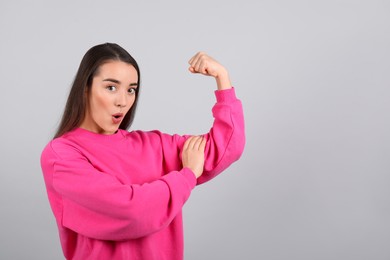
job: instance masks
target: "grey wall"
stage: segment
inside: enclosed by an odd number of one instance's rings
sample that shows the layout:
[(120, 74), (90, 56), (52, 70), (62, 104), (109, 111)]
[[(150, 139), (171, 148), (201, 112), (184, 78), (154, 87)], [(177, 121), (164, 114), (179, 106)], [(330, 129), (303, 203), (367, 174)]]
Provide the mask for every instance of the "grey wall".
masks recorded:
[(247, 130), (247, 146), (242, 158), (220, 177), (196, 189), (185, 207), (185, 259), (267, 259), (271, 260), (340, 259), (390, 259), (390, 159), (390, 73), (390, 2), (374, 0), (360, 1), (286, 1), (175, 1), (145, 1), (27, 1), (0, 2), (0, 58), (1, 184), (0, 259), (62, 259), (62, 254), (53, 215), (49, 207), (39, 163), (40, 152), (52, 135), (61, 115), (70, 84), (83, 54), (93, 45), (105, 42), (117, 42), (127, 49), (140, 63), (143, 81), (140, 105), (133, 129), (158, 129), (170, 133), (201, 133), (208, 130), (212, 121), (210, 110), (214, 102), (215, 85), (212, 79), (187, 73), (187, 60), (198, 50), (206, 51), (229, 69), (233, 83), (244, 104)]

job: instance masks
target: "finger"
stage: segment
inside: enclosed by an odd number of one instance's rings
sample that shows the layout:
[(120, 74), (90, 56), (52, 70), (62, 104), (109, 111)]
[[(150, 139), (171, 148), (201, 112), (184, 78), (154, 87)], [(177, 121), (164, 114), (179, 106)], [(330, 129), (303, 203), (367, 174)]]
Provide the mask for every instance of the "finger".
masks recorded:
[(201, 143), (203, 138), (202, 136), (198, 136), (195, 141), (194, 144), (194, 148), (195, 150), (199, 150), (200, 148)]
[(185, 142), (183, 146), (183, 150), (187, 150), (189, 147), (190, 141), (191, 143), (192, 136), (188, 138)]
[(206, 75), (208, 74), (208, 63), (205, 61), (204, 60), (201, 64), (200, 69), (199, 67), (199, 72)]
[(189, 64), (191, 64), (197, 61), (201, 56), (205, 54), (204, 52), (200, 51), (198, 52), (189, 60)]
[(188, 63), (192, 66), (196, 63), (199, 58), (199, 53), (196, 54), (190, 59)]
[(198, 149), (200, 142), (201, 141), (199, 136), (194, 136), (193, 140), (191, 141), (190, 145), (191, 145), (193, 146), (189, 146), (194, 150), (198, 150)]
[(190, 67), (188, 68), (190, 72), (194, 73), (198, 73), (199, 72), (195, 71), (196, 70), (192, 67)]
[(192, 63), (190, 63), (192, 67), (194, 67), (197, 72), (199, 72), (199, 66), (207, 57), (207, 55), (203, 52), (198, 52), (194, 57), (191, 62)]
[(203, 149), (204, 149), (205, 142), (205, 138), (203, 136), (199, 136), (199, 137), (196, 141), (194, 148), (199, 151)]
[(205, 63), (204, 59), (199, 59), (194, 66), (195, 71), (199, 72), (197, 73), (202, 73), (202, 71), (204, 71), (203, 67), (206, 66), (206, 61)]
[(190, 65), (192, 63), (195, 58), (197, 54), (196, 54), (192, 56), (188, 62)]
[(202, 150), (204, 152), (206, 144), (206, 139), (203, 135), (202, 138), (201, 143), (199, 149), (200, 150)]
[(197, 67), (197, 66), (199, 63), (199, 59), (195, 59), (190, 65), (190, 67), (192, 67), (194, 72), (198, 72)]
[(187, 141), (187, 150), (189, 150), (193, 149), (194, 145), (196, 141), (197, 136), (196, 138), (196, 136), (191, 136)]
[(187, 62), (190, 64), (192, 64), (195, 59), (197, 55), (196, 53), (195, 55), (191, 57), (191, 59)]

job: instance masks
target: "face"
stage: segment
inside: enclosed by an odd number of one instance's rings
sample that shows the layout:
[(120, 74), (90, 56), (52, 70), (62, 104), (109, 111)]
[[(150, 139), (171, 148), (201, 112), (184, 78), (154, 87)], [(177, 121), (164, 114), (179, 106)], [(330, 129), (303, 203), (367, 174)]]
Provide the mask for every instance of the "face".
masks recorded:
[(80, 127), (93, 132), (103, 134), (112, 134), (116, 132), (123, 119), (134, 103), (136, 96), (135, 91), (137, 87), (138, 77), (136, 69), (130, 64), (120, 61), (110, 61), (101, 65), (92, 82), (92, 86), (87, 94), (87, 106), (85, 118), (81, 124)]

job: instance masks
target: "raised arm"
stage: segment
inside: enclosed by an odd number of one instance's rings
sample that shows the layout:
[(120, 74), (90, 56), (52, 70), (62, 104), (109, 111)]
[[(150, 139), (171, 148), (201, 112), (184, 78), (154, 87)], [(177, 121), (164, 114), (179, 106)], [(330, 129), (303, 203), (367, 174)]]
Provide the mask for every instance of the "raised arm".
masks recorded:
[(199, 52), (189, 60), (189, 71), (193, 73), (199, 73), (206, 76), (210, 76), (215, 78), (217, 85), (217, 91), (215, 91), (217, 102), (212, 110), (214, 119), (213, 125), (209, 132), (204, 135), (207, 141), (205, 151), (205, 156), (204, 173), (197, 179), (197, 183), (200, 184), (213, 178), (225, 169), (240, 157), (243, 151), (245, 143), (245, 132), (243, 110), (241, 101), (237, 99), (234, 88), (232, 88), (228, 72), (224, 66), (203, 52)]

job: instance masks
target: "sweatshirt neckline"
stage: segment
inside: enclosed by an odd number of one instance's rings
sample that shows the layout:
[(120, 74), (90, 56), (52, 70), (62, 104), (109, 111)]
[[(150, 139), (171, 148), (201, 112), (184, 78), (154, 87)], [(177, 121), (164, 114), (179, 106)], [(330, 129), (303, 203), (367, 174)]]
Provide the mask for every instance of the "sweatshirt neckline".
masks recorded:
[(119, 129), (118, 129), (116, 133), (112, 134), (101, 134), (90, 131), (80, 127), (79, 127), (72, 131), (72, 133), (78, 136), (92, 139), (97, 140), (120, 140), (124, 138), (123, 130)]

